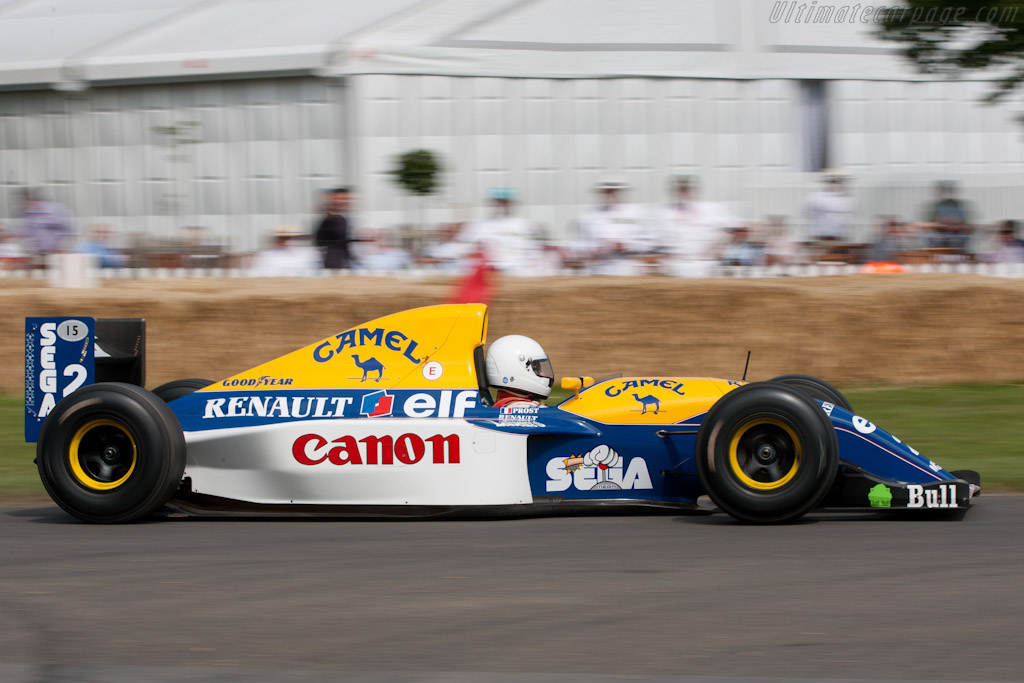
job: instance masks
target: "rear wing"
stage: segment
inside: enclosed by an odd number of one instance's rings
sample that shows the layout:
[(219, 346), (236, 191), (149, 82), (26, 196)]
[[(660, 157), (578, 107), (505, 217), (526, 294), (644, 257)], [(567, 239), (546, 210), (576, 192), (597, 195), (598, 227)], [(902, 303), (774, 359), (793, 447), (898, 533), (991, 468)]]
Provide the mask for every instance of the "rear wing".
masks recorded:
[(25, 439), (28, 443), (37, 441), (42, 422), (59, 400), (83, 386), (99, 382), (121, 382), (145, 386), (145, 320), (136, 318), (96, 319), (89, 317), (26, 317), (25, 334)]

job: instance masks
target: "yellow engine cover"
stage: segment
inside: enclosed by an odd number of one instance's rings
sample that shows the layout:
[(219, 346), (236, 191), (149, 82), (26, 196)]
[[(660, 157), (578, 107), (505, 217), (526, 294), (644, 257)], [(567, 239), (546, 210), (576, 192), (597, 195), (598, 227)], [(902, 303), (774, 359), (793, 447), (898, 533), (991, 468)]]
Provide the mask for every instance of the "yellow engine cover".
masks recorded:
[(350, 329), (211, 385), (205, 391), (277, 389), (474, 389), (478, 387), (474, 365), (474, 350), (485, 341), (488, 309), (482, 303), (424, 307), (386, 316)]

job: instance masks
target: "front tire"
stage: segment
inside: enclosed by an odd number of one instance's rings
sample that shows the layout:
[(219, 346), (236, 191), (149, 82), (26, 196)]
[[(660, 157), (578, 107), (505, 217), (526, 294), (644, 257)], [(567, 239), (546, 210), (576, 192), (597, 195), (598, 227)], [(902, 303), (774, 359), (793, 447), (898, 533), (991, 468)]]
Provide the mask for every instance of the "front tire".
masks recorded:
[(768, 381), (780, 383), (798, 390), (812, 398), (831, 403), (853, 414), (853, 409), (847, 398), (834, 386), (816, 377), (800, 374), (788, 374), (773, 378)]
[(134, 385), (117, 383), (101, 383), (82, 388), (59, 402), (43, 423), (37, 446), (37, 465), (44, 487), (56, 503), (70, 514), (84, 521), (100, 523), (128, 522), (149, 515), (169, 500), (180, 483), (185, 467), (186, 447), (182, 428), (167, 404), (152, 393)]
[(819, 504), (830, 488), (838, 470), (838, 445), (835, 431), (829, 419), (818, 404), (796, 389), (775, 383), (752, 383), (729, 392), (712, 407), (698, 432), (695, 451), (696, 469), (701, 483), (713, 502), (737, 520), (754, 523), (781, 523), (795, 520)]

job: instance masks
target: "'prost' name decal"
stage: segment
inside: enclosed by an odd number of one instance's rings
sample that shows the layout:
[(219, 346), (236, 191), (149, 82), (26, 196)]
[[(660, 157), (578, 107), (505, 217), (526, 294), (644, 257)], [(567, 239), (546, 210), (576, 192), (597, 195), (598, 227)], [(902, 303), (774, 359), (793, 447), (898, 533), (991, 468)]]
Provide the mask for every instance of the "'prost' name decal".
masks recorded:
[(415, 364), (419, 364), (423, 360), (414, 355), (418, 343), (401, 332), (393, 330), (389, 331), (382, 328), (369, 328), (361, 327), (354, 330), (349, 330), (323, 342), (313, 350), (313, 357), (316, 362), (326, 362), (346, 349), (365, 346), (371, 344), (378, 347), (383, 346), (395, 352), (401, 352), (404, 357)]

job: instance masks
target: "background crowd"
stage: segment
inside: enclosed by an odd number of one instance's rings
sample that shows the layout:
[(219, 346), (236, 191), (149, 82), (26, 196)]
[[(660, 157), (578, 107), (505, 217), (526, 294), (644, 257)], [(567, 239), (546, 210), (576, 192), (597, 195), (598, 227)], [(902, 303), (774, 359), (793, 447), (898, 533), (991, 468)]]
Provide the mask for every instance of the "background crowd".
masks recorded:
[(937, 182), (934, 198), (915, 220), (893, 215), (878, 215), (871, 241), (855, 240), (853, 220), (855, 204), (841, 172), (824, 172), (821, 187), (806, 198), (801, 217), (771, 216), (751, 222), (735, 216), (725, 205), (702, 199), (697, 179), (680, 175), (668, 179), (666, 203), (658, 207), (629, 202), (631, 189), (623, 180), (609, 177), (593, 186), (593, 205), (582, 208), (566, 239), (554, 239), (547, 229), (519, 214), (519, 198), (515, 189), (498, 187), (487, 193), (487, 217), (473, 222), (391, 230), (362, 228), (355, 221), (356, 192), (349, 187), (326, 189), (318, 199), (319, 217), (312, 226), (280, 225), (269, 232), (265, 249), (251, 255), (231, 255), (203, 228), (186, 228), (181, 240), (160, 250), (146, 249), (137, 235), (129, 246), (109, 225), (89, 225), (78, 234), (69, 210), (30, 189), (20, 190), (21, 214), (10, 226), (0, 226), (0, 264), (8, 268), (43, 267), (49, 254), (75, 252), (93, 255), (101, 268), (152, 266), (235, 266), (261, 276), (304, 276), (324, 269), (383, 275), (416, 268), (461, 275), (482, 263), (507, 275), (533, 277), (561, 274), (625, 275), (662, 275), (674, 277), (709, 277), (720, 273), (723, 267), (803, 265), (817, 263), (845, 263), (889, 266), (941, 262), (1021, 263), (1024, 259), (1024, 247), (1017, 221), (1007, 219), (993, 225), (977, 224), (953, 182)]

